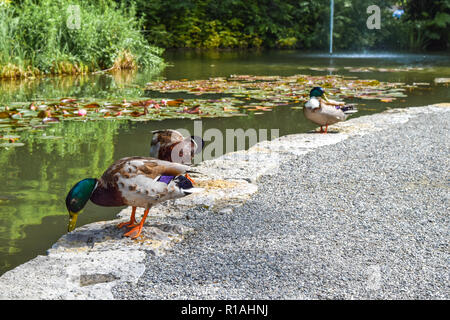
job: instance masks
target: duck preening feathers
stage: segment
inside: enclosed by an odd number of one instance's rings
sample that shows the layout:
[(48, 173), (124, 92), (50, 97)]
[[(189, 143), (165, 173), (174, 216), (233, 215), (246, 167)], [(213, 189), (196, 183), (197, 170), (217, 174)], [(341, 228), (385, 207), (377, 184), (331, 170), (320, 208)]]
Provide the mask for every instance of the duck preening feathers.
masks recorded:
[(165, 130), (157, 130), (152, 132), (153, 134), (150, 151), (150, 156), (162, 160), (190, 165), (195, 154), (201, 152), (205, 142), (200, 137), (192, 136), (186, 138), (179, 132), (175, 130), (167, 129)]

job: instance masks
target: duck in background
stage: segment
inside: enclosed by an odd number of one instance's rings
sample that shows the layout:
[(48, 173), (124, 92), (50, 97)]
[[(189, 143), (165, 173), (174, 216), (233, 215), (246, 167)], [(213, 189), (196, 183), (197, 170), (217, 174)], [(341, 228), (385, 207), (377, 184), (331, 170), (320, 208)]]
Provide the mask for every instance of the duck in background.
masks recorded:
[[(306, 103), (303, 109), (304, 116), (309, 120), (319, 125), (320, 127), (320, 133), (327, 133), (328, 126), (338, 122), (346, 120), (350, 114), (356, 113), (358, 110), (352, 105), (346, 105), (345, 102), (339, 102), (327, 98), (324, 89), (320, 87), (314, 87), (310, 92), (310, 99)], [(323, 128), (325, 125), (325, 131)]]
[(185, 164), (191, 164), (193, 157), (203, 149), (204, 145), (204, 141), (200, 137), (192, 136), (185, 138), (183, 136), (180, 132), (170, 129), (166, 129), (164, 130), (158, 130), (152, 131), (153, 135), (151, 143), (150, 156), (162, 160)]
[[(166, 129), (164, 130), (158, 130), (152, 131), (153, 135), (150, 150), (150, 156), (161, 160), (184, 164), (191, 164), (195, 154), (200, 153), (204, 146), (204, 141), (202, 138), (195, 136), (191, 136), (186, 138), (178, 131), (170, 129)], [(195, 183), (187, 173), (185, 176), (192, 182)]]

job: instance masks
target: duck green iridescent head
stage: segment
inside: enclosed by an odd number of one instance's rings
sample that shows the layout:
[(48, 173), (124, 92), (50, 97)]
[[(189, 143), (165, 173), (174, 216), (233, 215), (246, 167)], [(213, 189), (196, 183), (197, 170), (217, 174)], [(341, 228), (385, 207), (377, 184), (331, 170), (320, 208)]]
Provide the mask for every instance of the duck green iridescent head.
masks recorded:
[(66, 206), (69, 212), (69, 219), (68, 232), (72, 231), (75, 227), (78, 215), (78, 214), (84, 207), (90, 198), (97, 184), (97, 179), (92, 178), (88, 178), (78, 182), (69, 192), (66, 198)]
[(323, 96), (325, 92), (323, 88), (321, 87), (314, 87), (310, 92), (310, 97), (321, 97)]

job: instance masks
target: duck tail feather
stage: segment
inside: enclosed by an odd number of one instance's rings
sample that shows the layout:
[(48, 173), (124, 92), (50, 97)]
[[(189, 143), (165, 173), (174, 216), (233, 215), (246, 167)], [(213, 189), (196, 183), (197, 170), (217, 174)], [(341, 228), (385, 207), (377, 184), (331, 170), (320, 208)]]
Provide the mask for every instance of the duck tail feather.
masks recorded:
[(206, 189), (202, 188), (192, 187), (194, 188), (184, 189), (183, 190), (184, 192), (190, 194), (195, 193), (199, 193), (204, 191)]
[(346, 105), (342, 107), (341, 106), (341, 110), (345, 113), (343, 114), (352, 114), (358, 112), (358, 111), (355, 106), (355, 105), (348, 104), (350, 105)]

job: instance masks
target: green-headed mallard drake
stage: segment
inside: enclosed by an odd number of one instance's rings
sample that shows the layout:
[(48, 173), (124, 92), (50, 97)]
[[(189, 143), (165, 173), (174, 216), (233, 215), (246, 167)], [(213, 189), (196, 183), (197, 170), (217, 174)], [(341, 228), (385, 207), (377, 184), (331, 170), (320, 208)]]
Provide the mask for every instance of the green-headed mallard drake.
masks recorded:
[(204, 141), (199, 137), (192, 136), (184, 138), (182, 134), (175, 130), (168, 129), (164, 130), (160, 130), (152, 131), (153, 135), (151, 143), (150, 156), (162, 160), (190, 165), (195, 154), (201, 151), (204, 145)]
[[(320, 133), (327, 133), (328, 126), (338, 122), (346, 120), (349, 115), (358, 111), (351, 105), (347, 105), (343, 102), (334, 101), (327, 98), (322, 87), (314, 87), (310, 92), (310, 99), (306, 103), (303, 109), (304, 116), (309, 120), (321, 126)], [(323, 126), (325, 126), (325, 131), (323, 130)]]
[[(123, 235), (134, 239), (139, 236), (148, 213), (151, 207), (156, 204), (167, 200), (183, 197), (202, 190), (198, 188), (194, 188), (190, 180), (183, 176), (190, 168), (189, 166), (148, 157), (127, 157), (119, 160), (114, 163), (105, 171), (100, 179), (90, 178), (79, 181), (69, 192), (66, 198), (66, 204), (70, 217), (68, 231), (72, 231), (75, 227), (78, 214), (84, 207), (88, 200), (100, 206), (133, 206), (130, 221), (119, 224), (119, 228), (126, 226), (133, 229)], [(144, 214), (139, 224), (135, 219), (136, 207), (146, 208)]]

